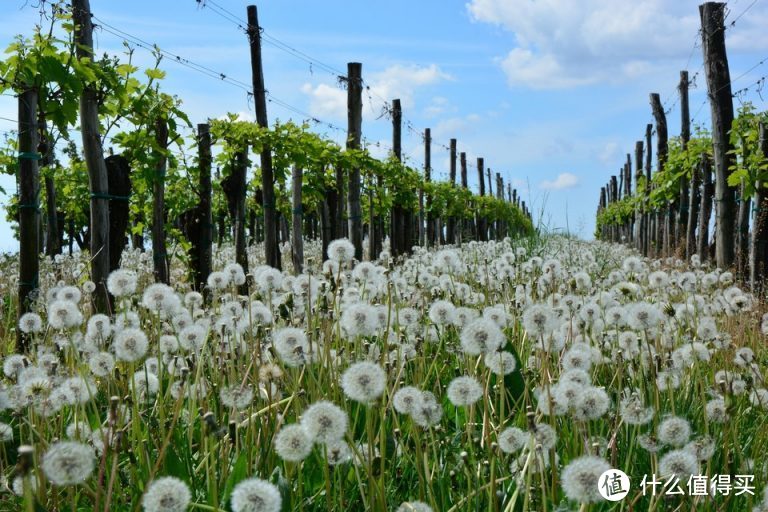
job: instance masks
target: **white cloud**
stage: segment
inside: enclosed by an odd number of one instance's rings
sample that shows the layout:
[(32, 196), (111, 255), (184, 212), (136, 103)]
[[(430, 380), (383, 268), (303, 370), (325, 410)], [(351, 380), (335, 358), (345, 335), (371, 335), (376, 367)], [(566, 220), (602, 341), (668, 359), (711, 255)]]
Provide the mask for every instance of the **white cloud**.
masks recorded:
[(619, 145), (616, 141), (612, 141), (607, 143), (600, 151), (598, 155), (598, 159), (604, 164), (608, 165), (613, 164), (617, 162), (620, 154)]
[(331, 117), (335, 119), (341, 119), (345, 117), (347, 105), (347, 95), (345, 91), (339, 88), (331, 86), (327, 84), (320, 84), (313, 86), (306, 82), (302, 87), (301, 91), (310, 96), (310, 112), (319, 117)]
[(558, 175), (554, 181), (546, 180), (540, 184), (540, 188), (546, 190), (562, 190), (576, 187), (579, 183), (579, 179), (576, 175), (566, 172)]
[[(500, 26), (514, 34), (514, 46), (499, 62), (511, 85), (540, 89), (567, 88), (599, 82), (623, 82), (634, 78), (666, 61), (678, 66), (689, 57), (699, 26), (698, 0), (517, 0), (472, 0), (466, 5), (472, 20)], [(754, 32), (752, 23), (742, 23), (743, 32)], [(747, 41), (745, 35), (735, 38), (737, 43)], [(768, 43), (764, 35), (759, 38), (760, 43)], [(759, 16), (758, 12), (750, 12), (750, 17)]]
[[(435, 63), (428, 66), (404, 65), (397, 64), (389, 67), (382, 71), (371, 73), (368, 77), (363, 72), (363, 78), (371, 89), (363, 94), (363, 112), (368, 113), (375, 111), (377, 116), (383, 100), (389, 103), (392, 99), (399, 98), (404, 109), (412, 108), (415, 102), (414, 96), (417, 89), (443, 81), (452, 80), (451, 76), (441, 70)], [(342, 88), (322, 83), (315, 85), (306, 82), (301, 88), (302, 92), (310, 96), (310, 113), (319, 117), (332, 118), (337, 120), (346, 118), (347, 104), (347, 93)]]

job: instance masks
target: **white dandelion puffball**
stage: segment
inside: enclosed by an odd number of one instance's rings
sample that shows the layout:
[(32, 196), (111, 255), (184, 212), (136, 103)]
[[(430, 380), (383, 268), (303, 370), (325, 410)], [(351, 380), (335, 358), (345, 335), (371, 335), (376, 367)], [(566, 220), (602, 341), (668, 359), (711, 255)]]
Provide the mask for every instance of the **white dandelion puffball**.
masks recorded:
[(502, 351), (500, 352), (489, 352), (485, 355), (484, 360), (486, 367), (491, 370), (494, 374), (501, 376), (511, 373), (517, 368), (517, 363), (513, 354), (506, 351)]
[(280, 512), (282, 505), (282, 497), (277, 487), (269, 482), (258, 478), (251, 478), (240, 482), (234, 487), (231, 497), (231, 507), (233, 512)]
[(469, 376), (461, 376), (452, 380), (447, 389), (447, 394), (450, 401), (457, 406), (468, 406), (473, 404), (479, 400), (483, 394), (483, 388), (479, 382), (474, 378)]
[(254, 396), (254, 391), (252, 387), (247, 385), (243, 386), (237, 385), (231, 385), (233, 386), (223, 387), (220, 391), (220, 397), (221, 401), (224, 406), (238, 410), (247, 409), (252, 404)]
[(313, 443), (303, 427), (298, 424), (292, 424), (283, 427), (277, 434), (274, 441), (275, 446), (275, 450), (282, 459), (292, 462), (297, 462), (306, 458), (312, 452)]
[(657, 437), (660, 442), (675, 447), (679, 447), (685, 445), (689, 440), (691, 433), (691, 427), (689, 422), (682, 418), (673, 416), (665, 419), (659, 424), (657, 432)]
[(433, 509), (427, 504), (423, 502), (419, 501), (410, 501), (408, 502), (404, 502), (397, 508), (396, 512), (433, 512)]
[(117, 360), (131, 362), (136, 361), (143, 357), (146, 353), (148, 348), (148, 342), (146, 334), (142, 330), (135, 328), (128, 328), (121, 331), (116, 334), (113, 343), (114, 352)]
[(601, 474), (611, 469), (610, 464), (602, 458), (594, 456), (583, 456), (573, 460), (563, 468), (561, 479), (561, 485), (567, 497), (572, 500), (582, 503), (594, 503), (602, 500), (599, 490), (598, 481)]
[(88, 479), (94, 470), (95, 462), (94, 450), (90, 446), (74, 441), (62, 441), (54, 444), (49, 447), (42, 459), (42, 469), (49, 481), (58, 486), (78, 485)]
[(352, 461), (353, 453), (349, 445), (346, 441), (341, 440), (339, 441), (332, 441), (325, 444), (325, 451), (327, 463), (332, 466), (343, 464)]
[(423, 397), (422, 391), (413, 386), (406, 386), (399, 389), (394, 395), (392, 400), (393, 406), (398, 413), (403, 414), (413, 414), (414, 410), (417, 408)]
[(340, 441), (346, 433), (349, 421), (347, 413), (342, 409), (336, 405), (328, 401), (323, 400), (314, 403), (307, 408), (302, 415), (301, 420), (301, 425), (310, 438), (315, 442), (326, 443), (336, 441)]
[(114, 270), (116, 271), (111, 272), (107, 279), (107, 288), (110, 294), (116, 297), (122, 297), (131, 295), (136, 291), (137, 281), (137, 276), (133, 271), (121, 269)]
[(506, 340), (503, 333), (496, 323), (489, 319), (485, 318), (479, 318), (470, 322), (461, 332), (460, 339), (462, 350), (467, 354), (473, 356), (483, 354), (496, 352), (500, 349)]
[(553, 311), (549, 306), (541, 304), (537, 304), (531, 306), (524, 311), (522, 319), (523, 326), (530, 337), (537, 338), (550, 334), (552, 330), (556, 327), (556, 319)]
[(19, 329), (26, 334), (39, 332), (42, 328), (42, 320), (39, 315), (35, 313), (29, 312), (21, 316), (19, 320)]
[(517, 427), (508, 427), (499, 434), (497, 438), (498, 445), (502, 452), (507, 453), (514, 453), (520, 450), (526, 446), (531, 438), (530, 434)]
[(145, 512), (184, 512), (187, 510), (192, 498), (190, 490), (186, 483), (175, 477), (161, 477), (153, 481), (146, 490), (142, 498), (142, 504)]
[(346, 396), (353, 400), (363, 403), (369, 403), (381, 396), (385, 389), (386, 385), (386, 373), (381, 367), (371, 362), (364, 361), (352, 364), (342, 375), (341, 380), (342, 388)]
[(327, 250), (327, 254), (330, 259), (338, 263), (343, 263), (351, 261), (354, 257), (355, 253), (355, 247), (348, 239), (338, 239), (329, 243)]
[(667, 478), (674, 475), (682, 481), (687, 481), (691, 475), (697, 475), (699, 472), (699, 465), (696, 456), (688, 450), (682, 449), (669, 451), (659, 460), (659, 473), (661, 477)]

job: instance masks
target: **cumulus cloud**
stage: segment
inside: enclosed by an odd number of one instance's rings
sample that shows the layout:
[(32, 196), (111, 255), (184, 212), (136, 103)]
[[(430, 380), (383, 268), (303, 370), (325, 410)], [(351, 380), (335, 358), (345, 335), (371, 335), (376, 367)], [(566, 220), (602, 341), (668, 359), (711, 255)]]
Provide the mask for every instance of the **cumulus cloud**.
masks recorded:
[[(444, 81), (453, 79), (450, 75), (444, 72), (435, 64), (424, 66), (395, 64), (381, 71), (372, 73), (367, 77), (364, 72), (363, 78), (371, 89), (363, 97), (363, 108), (365, 113), (380, 108), (382, 99), (388, 102), (392, 99), (400, 98), (404, 109), (413, 107), (415, 94), (417, 89)], [(347, 92), (340, 87), (323, 83), (315, 85), (305, 82), (301, 90), (310, 97), (310, 113), (319, 117), (338, 119), (346, 119), (346, 110)], [(374, 98), (372, 106), (370, 98)]]
[[(514, 34), (514, 47), (498, 61), (510, 85), (542, 89), (568, 88), (603, 81), (615, 82), (631, 79), (644, 73), (655, 64), (665, 60), (678, 66), (689, 56), (699, 27), (698, 0), (558, 0), (472, 0), (466, 5), (470, 16), (475, 21), (496, 25)], [(730, 36), (737, 44), (746, 38), (738, 33), (754, 35), (753, 23), (743, 22)], [(768, 42), (768, 36), (759, 36), (760, 44)], [(761, 17), (761, 12), (750, 12), (750, 17)]]
[(576, 175), (566, 172), (558, 175), (556, 179), (552, 181), (548, 180), (543, 181), (540, 185), (540, 188), (546, 190), (561, 190), (575, 188), (579, 183), (579, 179)]

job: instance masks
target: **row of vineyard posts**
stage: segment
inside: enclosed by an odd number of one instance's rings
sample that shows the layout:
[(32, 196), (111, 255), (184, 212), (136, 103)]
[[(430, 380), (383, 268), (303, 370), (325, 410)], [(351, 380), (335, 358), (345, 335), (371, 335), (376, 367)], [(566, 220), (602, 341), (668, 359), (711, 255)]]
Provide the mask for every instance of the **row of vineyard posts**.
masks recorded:
[[(659, 94), (650, 93), (650, 102), (655, 124), (657, 167), (652, 171), (652, 143), (654, 124), (647, 124), (644, 141), (637, 141), (634, 150), (634, 167), (631, 153), (627, 155), (623, 167), (600, 189), (596, 236), (600, 239), (631, 244), (646, 256), (672, 256), (689, 258), (696, 254), (702, 262), (709, 260), (721, 268), (734, 270), (754, 288), (761, 287), (768, 271), (768, 230), (766, 226), (768, 211), (766, 188), (768, 181), (768, 113), (756, 113), (748, 102), (734, 115), (733, 97), (725, 44), (725, 3), (707, 2), (699, 7), (705, 71), (712, 123), (711, 132), (699, 128), (692, 138), (688, 92), (690, 87), (689, 71), (681, 71), (678, 89), (681, 115), (680, 137), (669, 139), (666, 115)], [(709, 233), (714, 209), (714, 237)]]
[[(423, 174), (402, 163), (402, 109), (399, 99), (392, 100), (388, 113), (392, 121), (392, 152), (388, 160), (376, 160), (361, 145), (363, 79), (361, 63), (348, 63), (348, 75), (342, 78), (348, 93), (348, 120), (346, 149), (291, 122), (268, 125), (266, 93), (261, 58), (261, 34), (255, 6), (247, 6), (247, 32), (252, 64), (252, 96), (255, 104), (256, 122), (241, 121), (234, 115), (196, 125), (196, 156), (189, 161), (170, 151), (173, 144), (183, 149), (182, 127), (193, 129), (177, 98), (160, 92), (160, 55), (154, 68), (145, 71), (150, 81), (144, 85), (135, 78), (136, 67), (110, 58), (96, 59), (93, 50), (94, 17), (88, 0), (53, 3), (50, 31), (37, 28), (34, 39), (19, 38), (9, 50), (11, 58), (0, 62), (0, 92), (10, 91), (18, 97), (18, 136), (0, 156), (0, 165), (17, 176), (18, 195), (9, 209), (9, 219), (18, 220), (20, 247), (18, 316), (29, 311), (39, 285), (39, 254), (59, 255), (66, 243), (90, 250), (90, 277), (96, 285), (94, 308), (109, 313), (112, 300), (104, 284), (109, 273), (119, 267), (121, 254), (131, 239), (133, 247), (144, 248), (146, 223), (150, 225), (155, 281), (169, 282), (169, 245), (183, 247), (195, 288), (204, 292), (206, 279), (212, 268), (212, 243), (233, 238), (237, 261), (248, 272), (247, 244), (264, 241), (265, 263), (281, 269), (280, 243), (290, 242), (294, 272), (303, 271), (303, 238), (322, 238), (323, 256), (331, 240), (348, 236), (355, 248), (355, 257), (362, 261), (364, 232), (368, 233), (369, 253), (374, 259), (382, 250), (383, 239), (388, 235), (393, 258), (410, 253), (414, 245), (458, 244), (471, 239), (486, 240), (531, 233), (533, 229), (530, 212), (517, 193), (497, 172), (494, 196), (491, 171), (477, 158), (479, 194), (471, 193), (468, 186), (466, 153), (457, 153), (457, 139), (450, 140), (450, 178), (447, 183), (431, 180), (431, 130), (425, 130), (425, 166)], [(125, 119), (133, 128), (110, 138), (123, 152), (104, 157), (105, 133)], [(62, 167), (54, 155), (55, 137), (67, 142), (68, 165)], [(82, 152), (68, 136), (79, 118)], [(71, 40), (53, 38), (53, 23), (60, 23)], [(259, 155), (260, 165), (251, 168), (249, 151)], [(20, 332), (17, 341), (22, 352), (27, 342)], [(87, 187), (76, 178), (88, 174)], [(41, 174), (46, 187), (41, 199)], [(461, 181), (456, 184), (458, 158)], [(166, 236), (174, 237), (176, 244), (168, 244)], [(286, 191), (290, 173), (291, 192)], [(255, 176), (248, 182), (249, 168)]]

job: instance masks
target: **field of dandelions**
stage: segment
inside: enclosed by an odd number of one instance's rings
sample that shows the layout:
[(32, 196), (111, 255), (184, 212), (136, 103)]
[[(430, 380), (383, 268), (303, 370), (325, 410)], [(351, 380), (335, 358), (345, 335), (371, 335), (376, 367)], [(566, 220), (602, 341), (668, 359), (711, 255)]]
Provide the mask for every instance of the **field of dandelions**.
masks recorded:
[[(109, 316), (92, 313), (87, 261), (77, 254), (44, 263), (35, 311), (15, 321), (16, 262), (10, 256), (0, 263), (3, 359), (0, 407), (0, 511), (276, 512), (281, 511), (562, 511), (643, 510), (767, 511), (768, 392), (763, 376), (768, 320), (761, 318), (761, 301), (734, 282), (734, 275), (693, 262), (643, 260), (624, 247), (552, 236), (538, 241), (469, 243), (459, 248), (419, 249), (405, 261), (390, 261), (385, 252), (376, 262), (352, 262), (353, 246), (346, 240), (333, 241), (324, 264), (318, 244), (309, 241), (307, 273), (297, 276), (260, 265), (261, 247), (251, 248), (249, 276), (236, 264), (231, 247), (218, 248), (205, 295), (191, 290), (183, 262), (173, 261), (171, 287), (152, 283), (151, 255), (128, 251), (108, 282), (115, 309)], [(642, 492), (641, 476), (679, 477), (683, 489), (690, 475), (731, 475), (754, 474), (754, 494), (711, 491), (702, 496)], [(620, 502), (602, 501), (597, 478), (608, 468), (619, 468), (631, 477), (630, 494)], [(17, 328), (28, 333), (33, 342), (28, 354), (13, 353)]]

